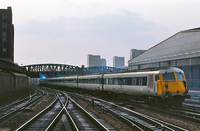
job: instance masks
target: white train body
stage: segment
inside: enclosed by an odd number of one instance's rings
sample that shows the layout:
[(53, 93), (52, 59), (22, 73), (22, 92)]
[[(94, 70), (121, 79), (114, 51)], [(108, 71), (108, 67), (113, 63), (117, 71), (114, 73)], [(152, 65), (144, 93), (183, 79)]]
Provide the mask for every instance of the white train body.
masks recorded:
[(42, 79), (40, 82), (41, 85), (50, 85), (68, 87), (73, 88), (86, 89), (84, 90), (111, 92), (122, 94), (132, 95), (136, 96), (168, 98), (166, 97), (171, 96), (180, 96), (182, 100), (187, 97), (188, 97), (187, 93), (188, 93), (185, 76), (183, 71), (177, 68), (167, 68), (165, 69), (158, 69), (142, 71), (134, 72), (111, 73), (101, 74), (88, 75), (76, 76), (53, 78)]
[(102, 89), (102, 74), (98, 74), (100, 75), (90, 75), (82, 76), (78, 76), (78, 88), (89, 90), (96, 90), (101, 91)]
[[(152, 95), (157, 93), (157, 88), (155, 84), (151, 84), (155, 79), (155, 75), (159, 72), (157, 71), (152, 71), (150, 72), (134, 72), (126, 73), (110, 74), (106, 74), (102, 77), (104, 77), (104, 84), (103, 88), (105, 91), (109, 91), (112, 92), (128, 94), (133, 95)], [(151, 82), (150, 80), (151, 78)]]

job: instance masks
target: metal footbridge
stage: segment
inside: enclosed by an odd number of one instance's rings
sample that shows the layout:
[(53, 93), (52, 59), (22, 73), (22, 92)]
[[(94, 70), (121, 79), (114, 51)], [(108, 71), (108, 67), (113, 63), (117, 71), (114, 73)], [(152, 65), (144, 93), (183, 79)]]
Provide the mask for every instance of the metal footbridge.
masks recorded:
[(71, 65), (59, 64), (34, 64), (36, 65), (32, 65), (22, 66), (25, 71), (25, 74), (31, 77), (32, 78), (41, 78), (58, 77), (63, 76), (80, 75), (88, 74), (99, 73), (113, 72), (120, 71), (124, 71), (127, 69), (122, 69), (118, 68), (105, 66), (94, 67), (90, 67), (84, 68), (86, 67), (80, 67)]

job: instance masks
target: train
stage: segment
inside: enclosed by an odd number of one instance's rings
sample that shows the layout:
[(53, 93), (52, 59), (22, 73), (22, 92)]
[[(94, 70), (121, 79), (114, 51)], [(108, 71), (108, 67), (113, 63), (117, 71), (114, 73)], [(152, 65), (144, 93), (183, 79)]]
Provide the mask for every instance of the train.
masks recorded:
[(11, 72), (0, 70), (0, 100), (1, 102), (13, 95), (18, 93), (22, 93), (23, 91), (27, 90), (29, 85), (30, 85), (30, 78), (24, 74), (17, 73), (13, 72)]
[(98, 74), (83, 75), (71, 76), (51, 78), (41, 79), (40, 81), (40, 85), (47, 86), (54, 86), (67, 88), (79, 90), (82, 89), (89, 91), (93, 91), (117, 94), (128, 97), (130, 99), (134, 98), (135, 99), (143, 100), (149, 103), (163, 103), (170, 104), (181, 105), (183, 100), (190, 97), (188, 94), (188, 89), (186, 79), (183, 71), (178, 68), (171, 67), (169, 68), (158, 68), (142, 70), (135, 71), (117, 72)]

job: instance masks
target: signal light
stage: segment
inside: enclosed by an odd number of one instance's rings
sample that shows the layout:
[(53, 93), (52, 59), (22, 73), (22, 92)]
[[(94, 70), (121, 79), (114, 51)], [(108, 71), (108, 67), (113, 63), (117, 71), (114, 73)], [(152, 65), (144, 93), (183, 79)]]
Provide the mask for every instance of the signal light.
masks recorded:
[(179, 94), (179, 90), (177, 90), (176, 93)]

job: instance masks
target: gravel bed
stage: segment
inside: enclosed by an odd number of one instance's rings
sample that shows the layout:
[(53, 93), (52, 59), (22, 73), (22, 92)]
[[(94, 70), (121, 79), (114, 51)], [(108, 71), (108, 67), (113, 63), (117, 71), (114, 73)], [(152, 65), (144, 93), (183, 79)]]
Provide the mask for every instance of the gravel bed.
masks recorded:
[(190, 131), (200, 131), (200, 122), (199, 124), (194, 122), (191, 122), (187, 120), (175, 117), (175, 116), (165, 114), (153, 111), (147, 110), (149, 109), (144, 107), (149, 105), (141, 106), (141, 104), (135, 103), (130, 102), (126, 100), (114, 99), (110, 99), (107, 101), (111, 101), (119, 105), (124, 106), (131, 109), (132, 110), (139, 112), (143, 114), (147, 114), (145, 115), (149, 116), (159, 119), (163, 121), (166, 121), (168, 123), (181, 127)]
[[(151, 111), (146, 107), (149, 105), (139, 104), (136, 102), (132, 102), (125, 100), (121, 100), (119, 99), (107, 98), (110, 99), (106, 101), (110, 101), (118, 105), (126, 107), (131, 109), (132, 110), (139, 112), (143, 114), (147, 114), (145, 115), (150, 116), (161, 120), (174, 125), (181, 127), (190, 131), (200, 131), (200, 122), (199, 124), (194, 122), (191, 122), (185, 119), (178, 118), (172, 115), (168, 115), (163, 113), (160, 113), (155, 111)], [(106, 100), (105, 98), (104, 100)]]
[[(147, 110), (149, 109), (144, 107), (146, 106), (142, 106), (139, 104), (135, 103), (131, 103), (127, 101), (118, 100), (118, 103), (119, 105), (126, 106), (128, 109), (129, 107), (133, 110), (153, 117), (167, 122), (181, 127), (188, 130), (195, 131), (200, 131), (200, 124), (190, 122), (186, 120), (174, 117), (174, 116), (161, 113), (153, 111)], [(48, 93), (46, 97), (41, 101), (33, 107), (29, 109), (23, 110), (21, 114), (16, 117), (11, 119), (8, 121), (4, 122), (4, 124), (0, 126), (0, 130), (5, 130), (5, 131), (9, 130), (13, 130), (17, 128), (28, 120), (36, 114), (38, 113), (51, 103), (54, 98), (54, 94), (51, 94), (53, 93), (47, 91)], [(87, 102), (87, 101), (77, 98), (71, 97), (74, 99), (82, 106), (87, 110), (90, 112), (91, 112), (96, 116), (103, 119), (105, 121), (111, 125), (117, 130), (123, 131), (132, 130), (132, 129), (127, 127), (123, 122), (120, 122), (118, 118), (117, 118), (105, 111), (103, 111), (99, 109), (92, 106), (92, 104)], [(117, 100), (115, 99), (116, 100), (111, 100), (116, 102)]]
[(132, 128), (128, 127), (123, 123), (119, 121), (120, 120), (116, 118), (110, 114), (104, 111), (98, 109), (92, 106), (92, 104), (87, 102), (83, 100), (78, 98), (72, 97), (75, 101), (85, 108), (87, 111), (91, 112), (96, 116), (99, 118), (103, 119), (105, 121), (111, 125), (117, 130), (123, 131), (132, 130), (133, 130)]
[(4, 124), (0, 126), (0, 130), (5, 130), (5, 131), (9, 130), (13, 130), (16, 129), (35, 115), (41, 111), (45, 108), (51, 103), (54, 98), (54, 94), (51, 94), (53, 93), (47, 91), (47, 96), (44, 98), (38, 103), (33, 107), (25, 110), (22, 110), (22, 113), (19, 115), (18, 115), (10, 120), (4, 122)]
[(183, 128), (191, 131), (200, 131), (200, 123), (199, 125), (196, 123), (189, 122), (186, 120), (181, 119), (174, 117), (171, 115), (162, 114), (157, 112), (153, 112), (145, 109), (143, 108), (144, 109), (136, 107), (135, 106), (134, 111), (136, 111), (142, 113), (155, 118), (159, 119), (163, 121), (167, 121), (165, 122), (170, 123)]
[(23, 90), (19, 92), (12, 92), (6, 95), (1, 96), (0, 99), (0, 107), (4, 107), (2, 106), (7, 105), (20, 98), (27, 98), (25, 97), (30, 96), (28, 95), (34, 91), (31, 89), (25, 89), (27, 90)]

